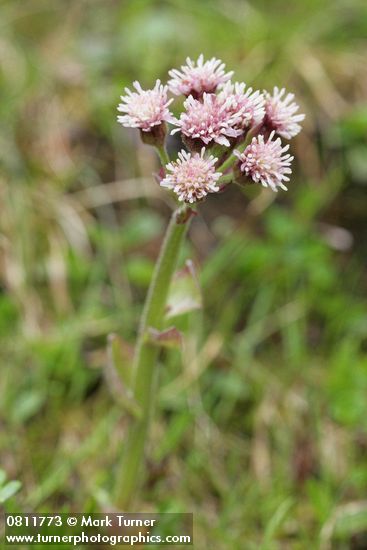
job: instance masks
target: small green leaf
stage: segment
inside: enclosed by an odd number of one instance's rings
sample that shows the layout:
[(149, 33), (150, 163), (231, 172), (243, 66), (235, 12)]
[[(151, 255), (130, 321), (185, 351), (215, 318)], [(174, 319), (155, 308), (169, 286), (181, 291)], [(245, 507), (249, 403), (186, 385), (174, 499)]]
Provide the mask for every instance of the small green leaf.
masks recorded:
[(7, 483), (2, 487), (0, 489), (0, 502), (1, 504), (11, 498), (14, 494), (18, 492), (21, 487), (21, 482), (16, 480)]
[(267, 550), (269, 547), (269, 545), (273, 540), (288, 516), (290, 510), (294, 503), (291, 498), (286, 498), (278, 507), (273, 515), (270, 519), (267, 525), (265, 530), (263, 542), (261, 546), (261, 550)]
[(153, 328), (149, 328), (148, 335), (148, 340), (158, 346), (168, 348), (181, 348), (182, 344), (182, 335), (180, 331), (175, 327), (171, 327), (163, 331), (159, 331)]
[(46, 396), (42, 390), (35, 389), (31, 391), (30, 390), (20, 393), (17, 400), (16, 400), (12, 416), (13, 420), (19, 423), (26, 421), (38, 413), (41, 409), (46, 400)]
[(166, 315), (167, 319), (193, 311), (202, 307), (202, 300), (200, 288), (193, 263), (188, 259), (184, 268), (176, 273), (173, 278), (170, 288), (167, 304)]

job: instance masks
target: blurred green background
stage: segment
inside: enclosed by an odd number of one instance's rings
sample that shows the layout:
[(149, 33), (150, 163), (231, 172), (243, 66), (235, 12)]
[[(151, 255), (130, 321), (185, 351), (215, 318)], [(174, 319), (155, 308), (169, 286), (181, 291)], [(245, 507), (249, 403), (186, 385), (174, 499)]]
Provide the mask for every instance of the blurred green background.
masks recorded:
[(307, 116), (302, 133), (290, 144), (297, 161), (288, 193), (243, 195), (238, 188), (209, 198), (194, 221), (182, 259), (192, 258), (200, 276), (204, 308), (179, 320), (185, 334), (185, 353), (166, 352), (149, 451), (148, 472), (138, 509), (195, 513), (195, 549), (367, 549), (367, 366), (365, 338), (367, 330), (366, 290), (367, 132), (367, 8), (364, 0), (253, 1), (227, 0), (1, 0), (0, 5), (0, 199), (0, 324), (1, 342), (0, 427), (1, 497), (8, 511), (110, 511), (115, 472), (127, 423), (106, 383), (106, 336), (115, 331), (131, 344), (162, 236), (170, 213), (171, 201), (150, 175), (159, 168), (153, 151), (139, 142), (139, 135), (116, 124), (116, 107), (124, 87), (137, 78), (147, 88), (188, 56), (217, 56), (236, 72), (236, 78), (260, 89), (278, 85), (294, 91)]

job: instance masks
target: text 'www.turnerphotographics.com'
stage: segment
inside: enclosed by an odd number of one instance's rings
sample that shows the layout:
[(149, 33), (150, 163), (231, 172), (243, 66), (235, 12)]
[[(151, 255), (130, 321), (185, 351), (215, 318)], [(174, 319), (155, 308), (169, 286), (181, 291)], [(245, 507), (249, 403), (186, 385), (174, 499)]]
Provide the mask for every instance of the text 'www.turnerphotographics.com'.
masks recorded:
[(86, 514), (19, 514), (5, 514), (5, 544), (14, 546), (25, 545), (64, 545), (79, 546), (92, 544), (97, 545), (121, 546), (148, 545), (193, 545), (193, 515), (188, 513), (184, 514), (167, 513), (163, 514), (144, 513)]

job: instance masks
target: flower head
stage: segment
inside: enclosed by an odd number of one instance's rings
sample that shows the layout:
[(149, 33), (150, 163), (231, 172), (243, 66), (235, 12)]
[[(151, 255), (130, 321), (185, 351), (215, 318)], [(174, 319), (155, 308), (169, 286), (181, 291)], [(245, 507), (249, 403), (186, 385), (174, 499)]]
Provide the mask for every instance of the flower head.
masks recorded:
[(233, 71), (225, 73), (225, 64), (214, 57), (208, 61), (204, 62), (204, 58), (201, 53), (196, 63), (189, 58), (186, 59), (187, 65), (181, 66), (181, 70), (173, 69), (168, 72), (171, 78), (168, 83), (169, 90), (176, 95), (182, 94), (187, 96), (192, 95), (196, 98), (200, 98), (204, 92), (210, 93), (214, 93), (219, 85), (225, 82), (231, 78)]
[(263, 135), (253, 137), (252, 141), (242, 153), (238, 151), (233, 151), (240, 161), (240, 170), (256, 183), (260, 183), (265, 187), (270, 187), (273, 191), (277, 191), (279, 187), (287, 191), (287, 188), (283, 182), (289, 181), (287, 174), (291, 174), (290, 164), (294, 157), (284, 153), (289, 149), (289, 144), (283, 147), (279, 137), (273, 140), (275, 132), (273, 130), (266, 142)]
[(190, 96), (185, 100), (184, 105), (186, 112), (182, 113), (180, 119), (175, 123), (180, 127), (172, 131), (172, 134), (179, 131), (189, 138), (202, 140), (206, 145), (213, 141), (221, 145), (230, 146), (229, 137), (237, 137), (243, 132), (239, 127), (242, 114), (233, 112), (227, 108), (231, 100), (222, 101), (217, 95), (204, 93), (201, 101), (197, 100)]
[(299, 109), (299, 105), (293, 101), (295, 95), (291, 93), (286, 94), (286, 90), (283, 88), (274, 87), (272, 96), (270, 93), (266, 93), (265, 98), (265, 123), (270, 129), (275, 130), (275, 132), (286, 139), (290, 139), (299, 133), (301, 129), (299, 122), (305, 119), (305, 114), (296, 114)]
[(136, 92), (126, 88), (125, 89), (127, 95), (121, 97), (122, 103), (119, 104), (118, 111), (125, 113), (124, 115), (118, 116), (118, 120), (123, 126), (135, 128), (139, 128), (145, 132), (149, 132), (153, 127), (161, 124), (165, 121), (174, 121), (168, 107), (173, 100), (167, 100), (167, 86), (163, 86), (158, 79), (153, 89), (149, 90), (143, 90), (139, 82), (135, 81), (133, 84)]
[(160, 186), (173, 190), (178, 196), (178, 200), (193, 203), (205, 197), (208, 193), (220, 190), (216, 183), (222, 174), (215, 171), (215, 164), (218, 159), (211, 156), (204, 158), (205, 148), (203, 147), (200, 154), (198, 153), (191, 154), (183, 150), (178, 154), (178, 159), (170, 163), (166, 166), (167, 174), (165, 178), (161, 181)]
[(239, 121), (234, 127), (244, 129), (257, 125), (263, 120), (265, 112), (264, 105), (264, 96), (258, 91), (254, 91), (251, 87), (246, 90), (246, 84), (237, 82), (233, 83), (229, 81), (222, 86), (218, 96), (219, 101), (226, 102), (226, 106), (227, 112), (238, 116)]

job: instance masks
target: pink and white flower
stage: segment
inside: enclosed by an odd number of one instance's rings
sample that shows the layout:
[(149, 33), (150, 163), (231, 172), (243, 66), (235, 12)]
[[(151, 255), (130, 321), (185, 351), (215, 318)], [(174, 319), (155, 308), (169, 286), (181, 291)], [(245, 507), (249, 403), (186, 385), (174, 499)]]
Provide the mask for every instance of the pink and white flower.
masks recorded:
[(299, 105), (293, 101), (294, 97), (294, 93), (286, 93), (285, 88), (279, 89), (278, 87), (274, 87), (273, 94), (266, 92), (265, 95), (265, 123), (267, 127), (286, 139), (290, 139), (298, 134), (301, 130), (300, 122), (304, 120), (305, 116), (304, 114), (296, 114), (299, 109)]
[(240, 120), (237, 127), (244, 129), (260, 124), (264, 117), (265, 112), (264, 105), (265, 102), (264, 97), (259, 91), (255, 91), (250, 87), (246, 89), (246, 84), (237, 82), (233, 83), (229, 81), (222, 86), (218, 95), (219, 101), (226, 102), (228, 112), (234, 114), (238, 113)]
[(214, 58), (204, 62), (203, 54), (201, 54), (196, 62), (191, 60), (188, 56), (186, 60), (187, 65), (181, 66), (181, 70), (173, 69), (168, 72), (171, 78), (168, 83), (168, 87), (173, 94), (178, 95), (182, 94), (187, 96), (191, 95), (196, 98), (200, 98), (204, 92), (209, 93), (214, 93), (219, 85), (229, 80), (233, 74), (233, 71), (225, 73), (225, 65), (221, 60)]
[(118, 121), (125, 127), (139, 128), (145, 132), (151, 131), (153, 127), (161, 124), (166, 121), (173, 122), (173, 117), (168, 108), (173, 99), (167, 99), (167, 86), (163, 86), (158, 79), (153, 89), (149, 90), (143, 90), (139, 82), (135, 81), (133, 85), (136, 91), (132, 91), (128, 88), (125, 89), (127, 95), (121, 97), (122, 102), (118, 106), (118, 111), (126, 114), (117, 117)]
[(292, 171), (290, 167), (293, 157), (289, 154), (285, 154), (289, 148), (289, 144), (283, 147), (279, 137), (273, 140), (275, 133), (273, 130), (266, 142), (263, 135), (253, 137), (252, 141), (243, 152), (234, 151), (234, 154), (239, 158), (241, 171), (256, 183), (260, 183), (265, 187), (270, 187), (274, 192), (279, 189), (288, 190), (284, 182), (290, 181), (288, 176)]
[(166, 165), (167, 175), (160, 183), (161, 186), (173, 190), (178, 196), (179, 201), (193, 203), (204, 198), (208, 193), (217, 192), (220, 188), (215, 184), (222, 174), (215, 171), (215, 164), (218, 159), (211, 156), (205, 158), (205, 148), (203, 147), (200, 153), (189, 153), (183, 150), (178, 154), (178, 159)]
[(228, 138), (235, 138), (242, 134), (242, 130), (239, 127), (241, 123), (241, 113), (234, 112), (229, 108), (230, 100), (224, 101), (214, 94), (203, 93), (202, 101), (194, 99), (193, 96), (189, 96), (184, 103), (186, 111), (181, 114), (180, 119), (175, 122), (180, 127), (175, 129), (171, 133), (173, 134), (180, 131), (186, 136), (192, 139), (199, 139), (206, 145), (213, 141), (221, 145), (229, 147), (230, 145)]

